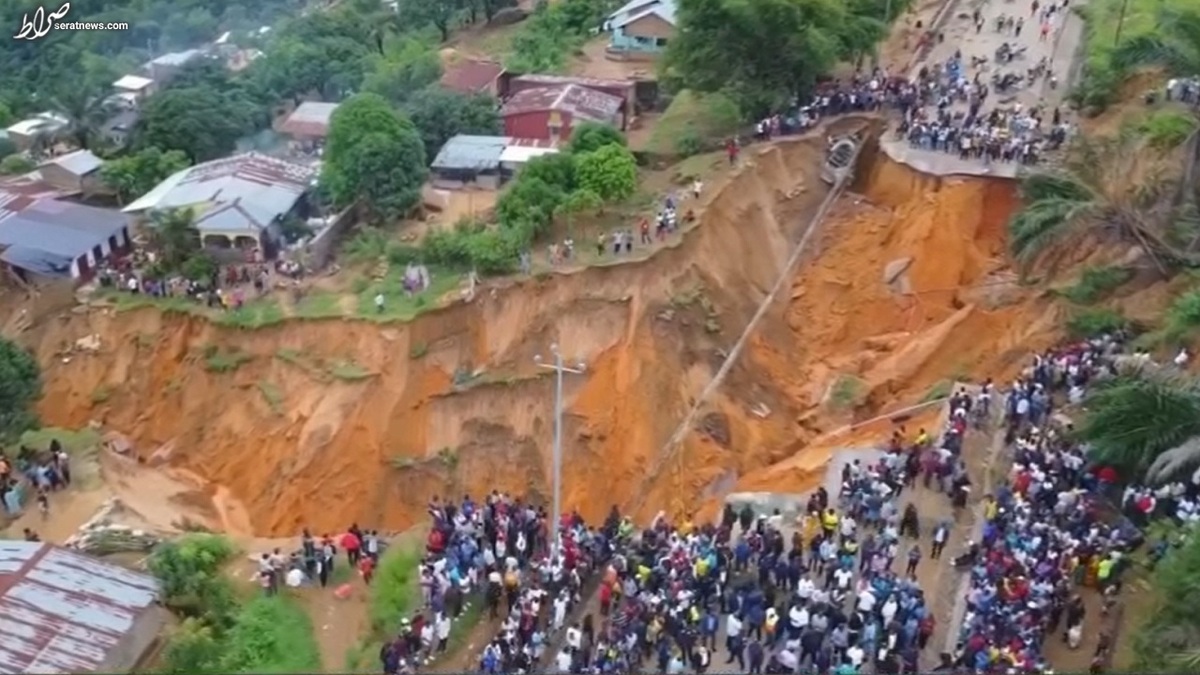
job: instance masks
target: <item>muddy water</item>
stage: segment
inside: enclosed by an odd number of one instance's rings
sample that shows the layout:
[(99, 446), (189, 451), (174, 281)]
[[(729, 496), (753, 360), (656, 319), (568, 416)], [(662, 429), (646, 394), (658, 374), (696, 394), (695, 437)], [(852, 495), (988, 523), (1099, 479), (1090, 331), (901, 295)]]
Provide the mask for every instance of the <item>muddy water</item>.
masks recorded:
[[(46, 369), (47, 395), (40, 412), (53, 424), (76, 427), (95, 419), (130, 436), (139, 455), (165, 458), (179, 480), (220, 485), (201, 488), (220, 530), (287, 537), (304, 526), (333, 531), (357, 521), (399, 531), (421, 521), (430, 496), (499, 489), (548, 496), (552, 386), (532, 358), (553, 341), (587, 364), (587, 374), (566, 381), (564, 502), (597, 520), (613, 505), (630, 504), (643, 473), (780, 271), (794, 238), (827, 189), (818, 178), (823, 137), (749, 150), (746, 164), (709, 188), (696, 231), (649, 261), (497, 286), (472, 303), (432, 312), (407, 325), (386, 326), (339, 321), (297, 323), (252, 332), (223, 330), (199, 320), (144, 311), (117, 315), (98, 311), (49, 324), (36, 337)], [(1039, 334), (1041, 305), (1013, 289), (999, 306), (971, 289), (1005, 270), (1003, 222), (1016, 203), (1012, 184), (978, 179), (931, 181), (881, 160), (869, 162), (856, 194), (841, 200), (821, 235), (816, 257), (800, 268), (790, 293), (774, 307), (674, 464), (649, 486), (645, 508), (694, 508), (717, 491), (752, 482), (760, 489), (795, 491), (824, 461), (808, 443), (858, 417), (916, 400), (951, 371), (1003, 372), (1010, 347)], [(63, 363), (48, 348), (90, 333), (102, 335), (102, 352)], [(912, 258), (909, 296), (891, 295), (881, 280), (883, 266), (901, 256)], [(203, 351), (214, 345), (253, 356), (233, 373), (206, 370)], [(862, 382), (851, 406), (836, 409), (825, 404), (826, 393), (845, 376)], [(350, 359), (373, 374), (362, 381), (339, 381), (330, 365)], [(113, 392), (102, 404), (91, 393), (101, 386)], [(265, 387), (282, 392), (282, 402), (266, 401)]]

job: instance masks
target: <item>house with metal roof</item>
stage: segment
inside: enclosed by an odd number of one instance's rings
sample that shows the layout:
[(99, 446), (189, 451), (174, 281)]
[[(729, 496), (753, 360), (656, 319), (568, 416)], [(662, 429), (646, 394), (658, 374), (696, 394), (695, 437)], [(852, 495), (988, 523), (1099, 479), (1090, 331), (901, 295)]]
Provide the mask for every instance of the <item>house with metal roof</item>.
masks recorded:
[(278, 131), (299, 142), (313, 144), (323, 141), (327, 135), (332, 116), (339, 104), (315, 101), (304, 101), (279, 125)]
[(608, 17), (605, 26), (611, 33), (609, 52), (634, 57), (640, 56), (653, 57), (663, 53), (677, 26), (677, 9), (675, 0), (631, 0)]
[(155, 82), (149, 78), (130, 74), (122, 77), (113, 83), (113, 87), (119, 93), (132, 95), (133, 98), (139, 100), (153, 93), (153, 89)]
[(99, 173), (104, 162), (88, 150), (81, 149), (52, 158), (40, 165), (38, 169), (45, 182), (59, 189), (65, 194), (92, 194), (102, 189)]
[(497, 95), (497, 83), (500, 77), (505, 71), (502, 65), (494, 61), (472, 58), (457, 57), (445, 60), (443, 64), (443, 73), (439, 82), (442, 87), (454, 91), (465, 94), (486, 94), (492, 96)]
[(204, 51), (197, 49), (190, 49), (186, 51), (166, 53), (142, 65), (140, 73), (153, 81), (160, 87), (164, 85), (178, 73), (185, 66), (203, 57)]
[(249, 152), (200, 164), (178, 172), (123, 209), (126, 214), (146, 215), (150, 212), (186, 208), (192, 211), (195, 226), (205, 247), (217, 251), (236, 249), (242, 251), (257, 250), (266, 257), (273, 255), (280, 240), (282, 222), (290, 217), (307, 218), (308, 197), (318, 175), (313, 167), (295, 163), (254, 152)]
[(114, 255), (121, 255), (130, 249), (129, 218), (120, 212), (53, 198), (31, 199), (0, 190), (0, 261), (25, 281), (60, 279), (88, 280), (102, 262)]
[(585, 122), (593, 122), (611, 125), (621, 130), (625, 128), (625, 100), (617, 96), (574, 83), (522, 89), (508, 98), (501, 110), (506, 136), (519, 138), (542, 139), (556, 143), (569, 138), (575, 125)]
[(6, 128), (7, 138), (13, 142), (16, 148), (21, 151), (26, 151), (33, 147), (39, 136), (47, 134), (54, 134), (68, 125), (70, 121), (62, 115), (52, 112), (44, 112), (30, 118), (22, 120)]
[(464, 187), (469, 184), (488, 189), (496, 189), (512, 176), (519, 167), (533, 158), (543, 154), (559, 152), (551, 142), (534, 139), (521, 139), (499, 136), (480, 136), (459, 134), (449, 139), (439, 151), (430, 167), (433, 187), (454, 189)]
[(154, 577), (48, 543), (0, 540), (0, 673), (112, 673), (133, 671), (150, 651), (167, 620), (167, 613), (160, 603), (160, 586)]

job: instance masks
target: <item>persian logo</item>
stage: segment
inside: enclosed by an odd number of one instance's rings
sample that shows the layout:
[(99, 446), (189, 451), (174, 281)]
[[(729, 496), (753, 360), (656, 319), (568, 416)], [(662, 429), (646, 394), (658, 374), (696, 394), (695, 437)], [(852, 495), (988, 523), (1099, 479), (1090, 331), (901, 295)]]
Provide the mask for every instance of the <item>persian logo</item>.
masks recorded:
[(52, 12), (47, 12), (44, 7), (38, 7), (31, 18), (28, 12), (22, 18), (21, 29), (13, 39), (36, 40), (42, 38), (52, 30), (55, 22), (67, 15), (71, 6), (69, 2), (64, 2), (58, 9)]

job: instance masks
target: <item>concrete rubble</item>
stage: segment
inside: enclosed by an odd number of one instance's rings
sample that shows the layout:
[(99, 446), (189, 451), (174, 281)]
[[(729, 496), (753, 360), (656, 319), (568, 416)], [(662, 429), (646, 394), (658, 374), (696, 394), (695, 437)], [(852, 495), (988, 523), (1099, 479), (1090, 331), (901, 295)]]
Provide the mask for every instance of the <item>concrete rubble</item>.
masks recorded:
[(104, 555), (121, 552), (147, 552), (160, 542), (161, 538), (149, 532), (114, 522), (115, 517), (125, 511), (125, 505), (117, 498), (108, 498), (94, 516), (63, 544), (68, 548), (95, 555)]

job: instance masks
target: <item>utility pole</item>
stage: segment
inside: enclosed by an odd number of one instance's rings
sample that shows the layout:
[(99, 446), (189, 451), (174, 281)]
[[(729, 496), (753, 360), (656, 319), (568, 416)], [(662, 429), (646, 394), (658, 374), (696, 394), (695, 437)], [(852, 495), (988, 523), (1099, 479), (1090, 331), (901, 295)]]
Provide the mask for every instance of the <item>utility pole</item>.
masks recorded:
[(562, 426), (563, 404), (563, 385), (564, 373), (583, 375), (586, 371), (586, 364), (580, 361), (575, 368), (564, 365), (562, 354), (556, 342), (549, 347), (553, 358), (553, 363), (543, 363), (541, 355), (535, 355), (534, 359), (539, 367), (555, 370), (554, 426), (553, 432), (552, 467), (552, 504), (550, 538), (550, 549), (552, 557), (557, 555), (559, 550), (560, 525), (562, 509), (561, 499), (562, 481)]

